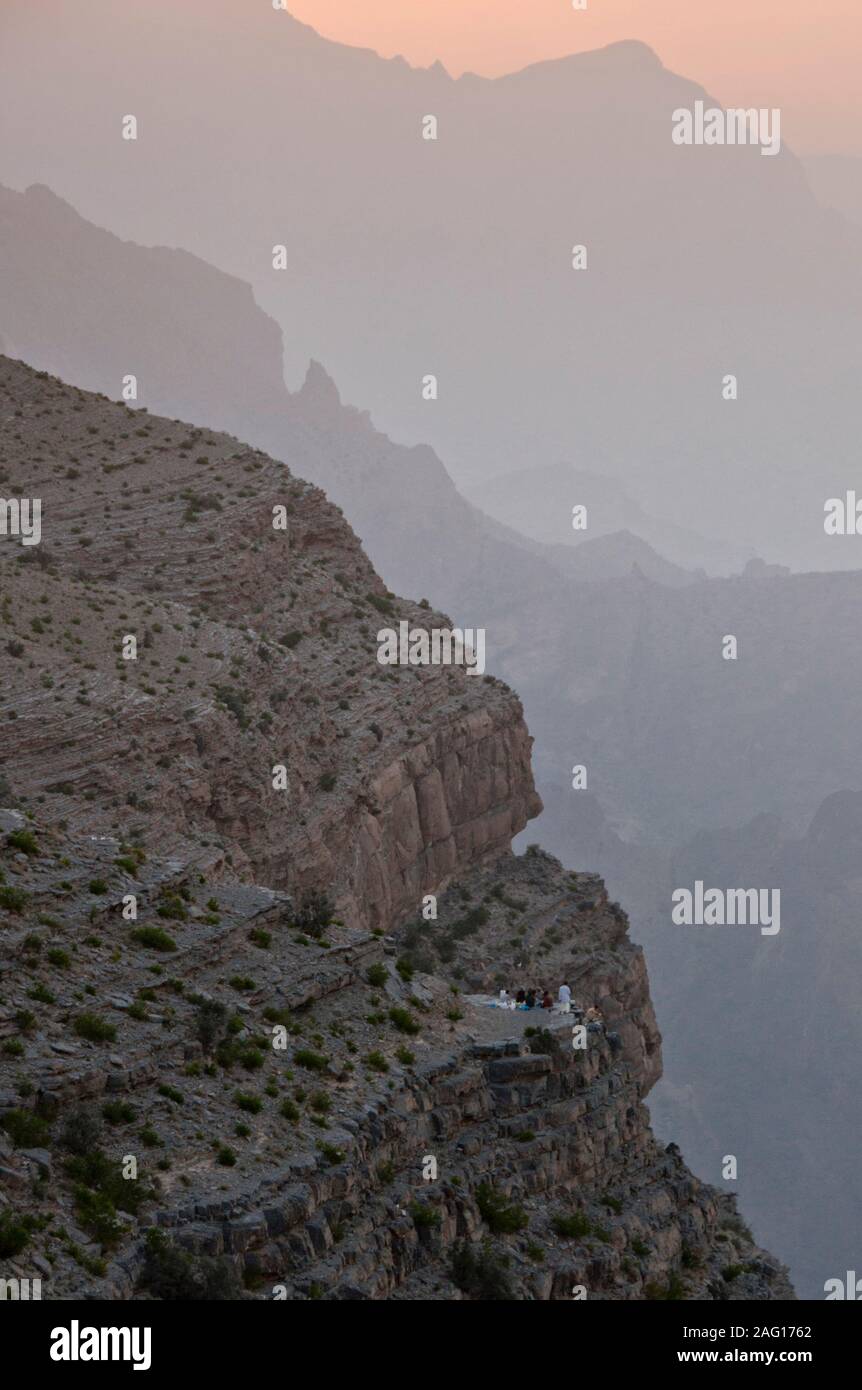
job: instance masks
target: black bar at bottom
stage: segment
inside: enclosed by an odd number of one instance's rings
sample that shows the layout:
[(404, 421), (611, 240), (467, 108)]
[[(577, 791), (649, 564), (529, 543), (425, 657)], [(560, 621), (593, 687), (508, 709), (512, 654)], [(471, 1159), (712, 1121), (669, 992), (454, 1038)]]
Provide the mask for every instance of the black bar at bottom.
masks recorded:
[(0, 1309), (0, 1332), (5, 1358), (20, 1357), (31, 1372), (93, 1377), (103, 1370), (154, 1375), (212, 1373), (263, 1376), (281, 1371), (287, 1376), (309, 1374), (301, 1368), (310, 1355), (323, 1373), (366, 1370), (377, 1375), (463, 1373), (475, 1359), (478, 1374), (490, 1378), (515, 1371), (518, 1359), (525, 1355), (529, 1375), (560, 1360), (568, 1372), (614, 1375), (706, 1366), (771, 1370), (791, 1365), (828, 1373), (851, 1361), (860, 1328), (857, 1316), (838, 1303), (649, 1302), (573, 1301), (541, 1316), (525, 1311), (526, 1322), (514, 1324), (512, 1305), (498, 1311), (498, 1325), (492, 1309), (451, 1308), (449, 1328), (459, 1336), (454, 1347), (442, 1338), (439, 1310), (429, 1325), (429, 1305), (401, 1302), (388, 1313), (378, 1306), (344, 1311), (325, 1301), (306, 1306), (291, 1302), (253, 1300), (231, 1303), (4, 1302)]

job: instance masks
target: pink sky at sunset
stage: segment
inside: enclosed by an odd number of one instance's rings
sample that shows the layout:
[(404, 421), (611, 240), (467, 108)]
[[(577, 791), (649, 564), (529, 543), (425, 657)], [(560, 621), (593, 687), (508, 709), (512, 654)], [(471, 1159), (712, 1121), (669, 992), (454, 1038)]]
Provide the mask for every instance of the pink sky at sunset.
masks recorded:
[(800, 152), (862, 153), (862, 84), (858, 78), (862, 49), (862, 0), (588, 0), (587, 11), (574, 11), (570, 0), (373, 0), (288, 0), (288, 10), (327, 37), (376, 50), (387, 57), (400, 53), (413, 64), (426, 66), (439, 58), (455, 77), (467, 69), (492, 77), (535, 62), (625, 39), (641, 39), (653, 47), (666, 66), (700, 83), (726, 105), (781, 106), (784, 138)]

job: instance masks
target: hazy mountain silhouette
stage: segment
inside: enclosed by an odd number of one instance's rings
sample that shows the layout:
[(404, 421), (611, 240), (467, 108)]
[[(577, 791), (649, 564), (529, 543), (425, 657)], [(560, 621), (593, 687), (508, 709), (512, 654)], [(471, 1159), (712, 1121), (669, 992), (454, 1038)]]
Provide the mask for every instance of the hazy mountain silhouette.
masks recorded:
[[(671, 140), (672, 110), (710, 97), (637, 42), (540, 64), (492, 81), (468, 74), (454, 81), (439, 64), (425, 71), (325, 40), (286, 14), (234, 0), (153, 0), (146, 12), (108, 0), (13, 2), (6, 7), (0, 73), (0, 121), (17, 133), (0, 157), (0, 178), (16, 186), (43, 181), (96, 221), (136, 240), (183, 246), (251, 282), (259, 301), (284, 329), (288, 380), (298, 385), (309, 354), (326, 362), (347, 398), (361, 402), (393, 437), (432, 443), (462, 483), (570, 457), (594, 470), (601, 457), (645, 511), (724, 544), (798, 566), (847, 567), (859, 563), (855, 541), (823, 536), (823, 502), (854, 484), (860, 419), (862, 231), (815, 201), (798, 160), (786, 149), (767, 159), (755, 148), (680, 148)], [(722, 400), (722, 380), (730, 372), (739, 378), (739, 400)], [(422, 380), (430, 373), (439, 379), (439, 400), (422, 399)], [(589, 270), (572, 270), (572, 246), (588, 247)], [(136, 142), (120, 136), (125, 113), (140, 121)], [(425, 115), (438, 118), (438, 141), (421, 138)], [(287, 270), (272, 269), (275, 245), (286, 247)]]
[[(562, 464), (532, 467), (495, 478), (465, 490), (466, 495), (493, 517), (535, 539), (553, 544), (588, 545), (592, 539), (624, 530), (685, 569), (703, 569), (712, 574), (730, 573), (741, 569), (751, 553), (718, 541), (706, 534), (691, 532), (650, 515), (610, 473), (602, 474)], [(576, 504), (587, 508), (587, 529), (575, 531), (572, 526), (572, 512)]]
[(251, 288), (184, 251), (142, 247), (122, 240), (87, 221), (48, 188), (36, 185), (21, 194), (0, 186), (0, 262), (3, 270), (2, 329), (8, 353), (84, 387), (119, 398), (127, 372), (137, 377), (139, 404), (175, 417), (193, 402), (196, 418), (238, 434), (245, 420), (255, 417), (264, 429), (269, 418), (283, 410), (286, 396), (281, 365), (281, 331), (257, 306)]

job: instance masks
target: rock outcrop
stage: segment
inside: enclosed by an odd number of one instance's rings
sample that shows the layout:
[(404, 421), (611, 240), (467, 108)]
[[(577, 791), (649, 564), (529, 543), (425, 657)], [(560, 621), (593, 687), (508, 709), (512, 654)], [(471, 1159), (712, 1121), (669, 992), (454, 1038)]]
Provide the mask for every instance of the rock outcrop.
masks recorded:
[[(388, 594), (338, 509), (281, 465), (231, 439), (140, 414), (5, 362), (0, 390), (11, 428), (5, 444), (5, 473), (20, 494), (42, 498), (43, 544), (30, 550), (6, 541), (3, 598), (9, 639), (22, 644), (20, 656), (5, 663), (0, 753), (18, 794), (47, 799), (44, 814), (94, 832), (139, 823), (141, 843), (186, 847), (209, 836), (238, 864), (289, 892), (326, 886), (347, 921), (385, 928), (458, 868), (505, 847), (538, 809), (521, 706), (508, 688), (454, 668), (379, 666), (376, 633), (406, 617), (415, 626), (448, 626), (446, 617)], [(271, 786), (274, 766), (287, 768), (287, 791)], [(136, 659), (121, 657), (126, 635), (137, 641)], [(285, 529), (273, 529), (277, 509)]]

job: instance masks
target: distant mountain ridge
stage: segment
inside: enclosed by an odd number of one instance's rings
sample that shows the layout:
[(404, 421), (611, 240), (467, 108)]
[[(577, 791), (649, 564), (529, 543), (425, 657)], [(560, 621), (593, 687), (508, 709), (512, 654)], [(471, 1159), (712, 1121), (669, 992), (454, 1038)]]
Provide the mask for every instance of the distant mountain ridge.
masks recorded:
[[(394, 440), (428, 440), (462, 484), (566, 458), (613, 460), (613, 474), (645, 510), (721, 545), (800, 568), (855, 568), (857, 552), (823, 535), (823, 502), (854, 484), (862, 410), (855, 384), (862, 370), (862, 230), (818, 203), (793, 152), (762, 160), (756, 148), (679, 148), (671, 140), (672, 111), (710, 97), (700, 85), (669, 71), (647, 47), (628, 43), (539, 64), (500, 78), (450, 77), (439, 64), (425, 70), (329, 41), (287, 15), (237, 0), (152, 0), (145, 13), (109, 0), (45, 0), (38, 10), (14, 0), (0, 62), (0, 121), (20, 135), (0, 156), (0, 180), (17, 187), (40, 180), (71, 200), (87, 217), (139, 241), (182, 246), (253, 285), (259, 304), (283, 327), (287, 380), (298, 386), (310, 355), (326, 363), (347, 399), (360, 402)], [(27, 65), (45, 24), (64, 67)], [(137, 142), (120, 137), (124, 111), (140, 118)], [(572, 252), (580, 244), (589, 252), (586, 273), (572, 270)], [(431, 373), (439, 379), (438, 399), (423, 400), (422, 381)], [(79, 136), (73, 146), (49, 136), (73, 124)], [(726, 375), (738, 378), (738, 400), (722, 399)], [(423, 140), (423, 118), (437, 118), (438, 140)], [(285, 271), (273, 270), (273, 246), (285, 246)]]
[[(728, 573), (743, 568), (751, 552), (727, 545), (704, 534), (693, 533), (650, 515), (609, 472), (604, 474), (562, 462), (555, 465), (537, 466), (488, 480), (464, 491), (466, 496), (498, 520), (536, 539), (552, 544), (585, 544), (594, 538), (625, 530), (640, 538), (669, 561), (688, 570), (701, 569), (711, 573)], [(577, 505), (586, 506), (588, 515), (587, 530), (573, 531), (572, 510)]]

